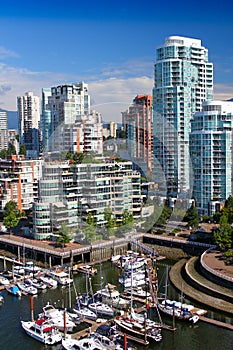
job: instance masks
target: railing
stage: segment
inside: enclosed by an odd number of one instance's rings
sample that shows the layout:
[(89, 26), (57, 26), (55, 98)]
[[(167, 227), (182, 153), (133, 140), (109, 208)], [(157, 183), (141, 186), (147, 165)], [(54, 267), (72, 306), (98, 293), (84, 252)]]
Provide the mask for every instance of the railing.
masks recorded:
[(160, 235), (146, 234), (144, 234), (144, 237), (153, 238), (160, 240), (164, 240), (166, 241), (178, 243), (183, 244), (197, 246), (204, 247), (212, 249), (214, 249), (217, 247), (214, 245), (208, 244), (206, 243), (196, 242), (174, 238), (165, 237)]
[(216, 271), (208, 266), (204, 261), (204, 257), (207, 253), (213, 249), (214, 248), (210, 248), (207, 250), (201, 255), (200, 262), (203, 268), (209, 272), (217, 277), (218, 277), (225, 280), (230, 281), (231, 283), (233, 282), (233, 278), (229, 276), (227, 276)]

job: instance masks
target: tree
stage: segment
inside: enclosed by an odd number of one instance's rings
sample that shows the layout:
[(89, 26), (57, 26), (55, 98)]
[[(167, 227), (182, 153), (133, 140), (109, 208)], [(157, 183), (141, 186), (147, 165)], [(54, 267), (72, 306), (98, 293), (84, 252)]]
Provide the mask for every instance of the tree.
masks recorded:
[(4, 226), (7, 228), (12, 228), (17, 226), (19, 222), (19, 218), (17, 218), (15, 213), (13, 212), (12, 211), (9, 215), (5, 216), (4, 215), (3, 222)]
[(95, 219), (92, 213), (90, 212), (89, 211), (87, 217), (86, 222), (84, 227), (84, 231), (86, 239), (88, 242), (92, 242), (95, 239), (96, 233)]
[(0, 158), (3, 159), (7, 159), (7, 150), (6, 149), (2, 149), (0, 152)]
[(25, 144), (22, 144), (20, 147), (19, 154), (24, 155), (26, 158), (26, 148)]
[(9, 215), (13, 212), (17, 218), (20, 218), (21, 215), (19, 210), (18, 207), (17, 203), (14, 201), (10, 201), (8, 202), (7, 202), (4, 208), (3, 215), (3, 217), (5, 217)]
[(113, 235), (114, 235), (114, 228), (116, 225), (116, 220), (113, 215), (113, 213), (110, 207), (109, 206), (105, 208), (104, 213), (104, 220), (108, 222), (105, 224), (105, 228), (104, 232), (105, 234), (103, 238), (108, 238)]
[(156, 220), (156, 225), (159, 226), (161, 226), (165, 224), (168, 219), (171, 215), (172, 213), (172, 209), (166, 205), (165, 204), (160, 215), (157, 221)]
[(121, 227), (124, 233), (125, 232), (130, 232), (134, 226), (134, 220), (133, 213), (129, 212), (128, 208), (127, 210), (126, 208), (123, 212), (122, 217)]
[(217, 246), (219, 246), (220, 250), (225, 251), (223, 250), (231, 249), (232, 247), (233, 239), (232, 232), (232, 227), (228, 224), (224, 224), (220, 225), (219, 229), (214, 232), (214, 241)]
[(188, 209), (184, 217), (184, 221), (187, 221), (188, 225), (193, 228), (198, 228), (199, 224), (198, 213), (196, 208), (193, 203), (192, 203), (191, 207)]
[(57, 232), (58, 235), (57, 239), (57, 243), (62, 245), (63, 247), (64, 248), (66, 244), (70, 242), (72, 238), (72, 234), (69, 228), (66, 223), (67, 222), (63, 222), (61, 225), (61, 229)]

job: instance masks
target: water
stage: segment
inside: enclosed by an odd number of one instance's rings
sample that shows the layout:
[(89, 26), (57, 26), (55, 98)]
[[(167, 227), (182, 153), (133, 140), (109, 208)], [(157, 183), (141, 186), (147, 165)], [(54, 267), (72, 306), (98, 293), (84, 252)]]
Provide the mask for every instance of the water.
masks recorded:
[[(207, 348), (213, 350), (233, 350), (233, 333), (231, 331), (201, 322), (193, 326), (186, 323), (176, 322), (177, 331), (175, 333), (163, 330), (163, 341), (146, 347), (149, 350), (155, 349), (164, 350), (206, 350)], [(25, 334), (21, 327), (20, 320), (29, 320), (31, 317), (29, 297), (24, 295), (19, 299), (12, 296), (3, 291), (5, 302), (0, 308), (0, 350), (40, 350), (44, 349), (61, 350), (61, 345), (51, 346), (45, 346)], [(41, 293), (36, 297), (34, 297), (35, 316), (41, 311), (43, 306), (48, 302), (61, 307), (68, 307), (70, 300), (69, 288), (59, 288)], [(119, 272), (117, 268), (110, 263), (104, 263), (102, 268), (103, 278), (103, 287), (107, 282), (117, 284), (117, 279)], [(75, 277), (75, 285), (78, 292), (82, 293), (86, 291), (86, 277), (80, 274)], [(166, 264), (172, 264), (168, 261), (158, 263), (158, 275), (163, 287), (163, 279), (165, 274)], [(214, 313), (209, 311), (207, 316), (216, 318), (225, 322), (233, 324), (233, 319), (219, 313)], [(99, 275), (92, 277), (92, 285), (94, 291), (100, 288), (100, 280)], [(179, 297), (173, 288), (169, 287), (169, 296), (175, 298)], [(75, 300), (75, 293), (73, 288), (71, 288), (71, 294), (72, 304)], [(163, 322), (172, 325), (171, 320), (163, 316)], [(137, 345), (138, 350), (145, 349), (145, 347), (141, 347)]]

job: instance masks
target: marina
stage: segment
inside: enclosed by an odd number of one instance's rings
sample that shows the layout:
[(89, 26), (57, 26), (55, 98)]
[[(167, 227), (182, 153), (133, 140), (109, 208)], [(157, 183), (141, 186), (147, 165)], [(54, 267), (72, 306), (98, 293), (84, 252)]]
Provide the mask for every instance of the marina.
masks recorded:
[[(200, 316), (200, 322), (194, 326), (181, 322), (176, 322), (174, 331), (172, 319), (162, 316), (163, 324), (162, 331), (163, 339), (160, 343), (148, 345), (147, 349), (185, 349), (190, 342), (190, 337), (195, 340), (196, 347), (190, 347), (191, 350), (204, 349), (203, 342), (204, 332), (206, 341), (209, 345), (215, 338), (214, 350), (217, 343), (220, 347), (223, 341), (225, 350), (232, 349), (232, 329), (233, 321), (229, 316), (222, 314), (214, 313), (210, 310), (205, 317)], [(13, 342), (18, 349), (35, 350), (44, 349), (43, 345), (27, 336), (20, 327), (20, 320), (29, 320), (31, 316), (29, 301), (30, 297), (24, 296), (15, 298), (3, 291), (5, 302), (0, 308), (0, 321), (9, 326), (13, 328), (17, 335)], [(60, 285), (55, 289), (50, 289), (40, 292), (37, 296), (33, 297), (34, 301), (34, 311), (35, 315), (39, 314), (44, 306), (49, 302), (57, 307), (68, 307), (70, 303), (69, 287)], [(118, 285), (117, 281), (119, 274), (119, 270), (113, 263), (105, 262), (102, 269), (103, 277), (103, 281), (109, 283)], [(75, 295), (74, 288), (75, 287), (79, 293), (85, 293), (85, 282), (86, 278), (84, 274), (73, 274), (74, 284), (70, 286), (71, 292), (71, 301), (74, 302)], [(72, 338), (78, 338), (87, 335), (91, 330), (93, 333), (100, 324), (89, 320), (84, 320), (83, 329), (78, 330), (71, 334)], [(12, 344), (9, 343), (9, 337), (2, 328), (0, 331), (0, 347), (5, 350), (12, 349)], [(165, 270), (165, 265), (173, 263), (165, 260), (163, 263), (157, 262), (158, 279), (161, 280)], [(92, 277), (93, 291), (99, 290), (99, 268), (97, 265), (98, 274)], [(173, 288), (169, 287), (169, 297), (173, 299), (177, 298), (177, 293)], [(157, 316), (153, 307), (149, 311), (150, 318), (157, 320)], [(145, 310), (138, 300), (134, 300), (139, 307), (136, 311), (141, 313)], [(49, 347), (57, 350), (62, 348), (60, 343)], [(141, 350), (146, 347), (137, 341), (136, 347)], [(128, 340), (134, 342), (134, 337), (128, 335)], [(222, 338), (222, 342), (216, 337), (217, 333)], [(17, 344), (19, 338), (21, 342)]]

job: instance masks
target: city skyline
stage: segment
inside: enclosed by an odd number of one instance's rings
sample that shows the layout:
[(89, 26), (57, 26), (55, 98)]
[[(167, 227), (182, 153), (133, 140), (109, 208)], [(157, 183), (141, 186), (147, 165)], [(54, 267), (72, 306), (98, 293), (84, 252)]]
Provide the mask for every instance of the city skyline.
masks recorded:
[(214, 63), (214, 99), (225, 100), (233, 97), (233, 50), (231, 45), (233, 30), (231, 19), (233, 5), (230, 1), (224, 0), (219, 14), (218, 4), (192, 2), (188, 4), (182, 1), (174, 3), (170, 1), (162, 4), (150, 0), (145, 7), (138, 1), (132, 1), (112, 3), (105, 1), (82, 3), (73, 0), (68, 3), (62, 0), (56, 1), (56, 8), (54, 2), (41, 1), (39, 6), (26, 0), (23, 5), (14, 0), (11, 4), (1, 4), (0, 25), (3, 34), (0, 41), (0, 108), (10, 110), (16, 110), (16, 98), (29, 90), (41, 97), (42, 88), (46, 88), (61, 84), (83, 81), (89, 84), (89, 89), (91, 97), (91, 107), (101, 113), (104, 120), (121, 122), (121, 113), (131, 104), (134, 97), (138, 94), (152, 94), (154, 73), (155, 53), (156, 48), (161, 45), (166, 37), (173, 35), (178, 35), (200, 39), (204, 46), (208, 48), (210, 61)]

